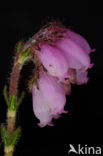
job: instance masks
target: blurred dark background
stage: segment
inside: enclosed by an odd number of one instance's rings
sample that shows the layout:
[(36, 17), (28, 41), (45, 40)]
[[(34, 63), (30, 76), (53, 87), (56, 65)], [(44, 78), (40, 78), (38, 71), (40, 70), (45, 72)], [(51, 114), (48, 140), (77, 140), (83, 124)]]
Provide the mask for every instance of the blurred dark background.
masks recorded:
[[(72, 86), (72, 92), (70, 97), (67, 97), (67, 103), (65, 108), (68, 110), (68, 114), (63, 114), (58, 120), (54, 120), (55, 127), (51, 127), (39, 128), (37, 124), (38, 120), (36, 118), (33, 113), (32, 106), (32, 96), (26, 92), (26, 96), (19, 110), (17, 118), (17, 126), (22, 126), (22, 133), (16, 148), (14, 156), (29, 155), (64, 155), (62, 156), (68, 155), (69, 145), (71, 143), (76, 147), (80, 142), (82, 146), (86, 144), (89, 146), (102, 146), (103, 142), (102, 138), (103, 132), (102, 123), (103, 125), (103, 113), (102, 106), (103, 90), (102, 86), (103, 80), (103, 30), (103, 18), (102, 5), (99, 0), (95, 2), (93, 1), (83, 1), (82, 3), (74, 1), (68, 1), (68, 3), (63, 1), (58, 3), (52, 1), (40, 3), (35, 2), (34, 0), (34, 4), (29, 2), (21, 4), (19, 1), (15, 1), (15, 3), (6, 3), (0, 5), (0, 123), (6, 122), (6, 112), (7, 108), (2, 95), (3, 88), (5, 83), (9, 81), (9, 79), (12, 63), (12, 57), (14, 49), (15, 44), (20, 40), (24, 39), (26, 41), (34, 34), (39, 30), (45, 21), (49, 21), (49, 19), (54, 19), (61, 20), (65, 26), (69, 26), (76, 32), (81, 34), (87, 39), (89, 43), (92, 48), (96, 48), (96, 52), (91, 55), (91, 59), (94, 63), (94, 67), (89, 70), (89, 75), (90, 79), (88, 84), (80, 86)], [(27, 78), (30, 72), (28, 67), (25, 67), (21, 80), (21, 88), (25, 87), (26, 81), (22, 78)], [(3, 149), (3, 145), (0, 138), (1, 149), (0, 154), (1, 156)]]

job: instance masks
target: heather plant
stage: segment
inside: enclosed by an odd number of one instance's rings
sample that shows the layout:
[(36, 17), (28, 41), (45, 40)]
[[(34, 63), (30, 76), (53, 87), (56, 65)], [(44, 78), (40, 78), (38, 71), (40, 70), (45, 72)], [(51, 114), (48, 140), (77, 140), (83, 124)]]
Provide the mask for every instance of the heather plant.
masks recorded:
[(91, 64), (90, 53), (96, 50), (91, 49), (88, 43), (85, 38), (62, 25), (61, 23), (57, 22), (50, 22), (43, 27), (31, 38), (26, 42), (18, 42), (15, 49), (15, 56), (12, 68), (12, 73), (11, 73), (9, 86), (5, 86), (3, 92), (6, 104), (8, 108), (7, 113), (7, 122), (6, 127), (3, 123), (1, 126), (1, 134), (4, 145), (4, 150), (5, 156), (12, 156), (13, 154), (14, 148), (20, 135), (21, 130), (18, 126), (17, 130), (15, 127), (16, 119), (16, 115), (19, 107), (22, 102), (25, 95), (23, 91), (19, 97), (18, 82), (20, 77), (20, 73), (23, 67), (26, 62), (33, 61), (34, 67), (30, 80), (28, 80), (28, 84), (29, 92), (31, 92), (32, 96), (33, 109), (35, 116), (41, 121), (37, 124), (41, 127), (48, 126), (53, 126), (52, 120), (53, 118), (57, 119), (63, 113), (68, 113), (68, 110), (65, 110), (66, 99), (66, 95), (70, 95), (72, 86), (70, 85), (75, 84), (80, 85), (88, 83), (88, 68), (92, 68), (93, 64)]

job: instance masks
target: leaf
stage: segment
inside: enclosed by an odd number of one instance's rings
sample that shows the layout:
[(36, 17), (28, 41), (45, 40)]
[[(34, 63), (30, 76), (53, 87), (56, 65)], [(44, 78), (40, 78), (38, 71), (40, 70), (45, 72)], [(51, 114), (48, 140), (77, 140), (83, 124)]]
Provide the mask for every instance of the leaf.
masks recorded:
[(19, 128), (18, 127), (16, 131), (15, 129), (15, 131), (9, 139), (9, 145), (13, 145), (13, 147), (16, 143), (20, 135), (21, 129)]
[(10, 100), (9, 105), (9, 110), (15, 110), (16, 108), (16, 97), (17, 96), (13, 95)]
[(11, 135), (13, 136), (8, 136), (5, 126), (2, 124), (1, 127), (1, 136), (5, 146), (14, 146), (16, 143), (20, 135), (21, 129), (19, 128), (18, 127), (16, 131), (15, 129), (15, 132)]
[(24, 96), (25, 96), (25, 92), (23, 91), (21, 94), (21, 96), (16, 104), (16, 108), (18, 108), (23, 100)]
[(28, 50), (27, 48), (23, 54), (21, 54), (25, 57), (28, 57), (31, 51), (29, 47)]
[(16, 51), (18, 54), (22, 49), (24, 45), (24, 43), (23, 42), (20, 42), (17, 44)]
[(7, 91), (7, 87), (5, 85), (3, 92), (4, 98), (7, 104), (8, 107), (9, 105), (9, 101)]
[(22, 64), (26, 61), (24, 60), (28, 60), (30, 52), (31, 52), (30, 48), (26, 49), (19, 57), (18, 61), (21, 65)]
[(8, 144), (8, 135), (5, 127), (2, 123), (1, 128), (1, 136), (6, 147)]

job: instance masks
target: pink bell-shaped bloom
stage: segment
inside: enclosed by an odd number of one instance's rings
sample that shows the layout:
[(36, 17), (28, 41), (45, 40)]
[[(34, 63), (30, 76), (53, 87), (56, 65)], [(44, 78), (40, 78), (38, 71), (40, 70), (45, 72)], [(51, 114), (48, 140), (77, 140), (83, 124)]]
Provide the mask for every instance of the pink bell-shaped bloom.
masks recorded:
[(45, 125), (49, 125), (51, 123), (52, 119), (57, 117), (64, 112), (65, 114), (64, 107), (66, 102), (65, 91), (62, 84), (59, 81), (58, 83), (58, 78), (47, 75), (47, 73), (42, 72), (38, 81), (38, 84), (39, 90), (34, 83), (32, 91), (33, 99), (33, 107), (34, 113), (36, 116), (40, 121), (40, 127), (44, 127)]
[[(89, 45), (85, 38), (84, 38), (80, 35), (74, 32), (59, 25), (54, 24), (52, 23), (45, 28), (45, 27), (36, 35), (38, 43), (34, 45), (34, 43), (32, 49), (38, 57), (40, 61), (41, 68), (39, 77), (38, 82), (38, 84), (34, 84), (33, 87), (32, 91), (33, 97), (33, 109), (36, 116), (40, 121), (39, 125), (42, 127), (47, 126), (45, 125), (50, 125), (53, 118), (57, 118), (64, 112), (65, 114), (64, 108), (66, 100), (65, 94), (70, 95), (71, 91), (71, 84), (86, 84), (88, 81), (88, 73), (87, 69), (92, 67), (93, 65), (90, 61), (90, 53), (96, 50), (92, 50)], [(45, 68), (46, 72), (41, 71)]]
[(81, 46), (81, 45), (76, 43), (75, 41), (68, 37), (69, 38), (60, 39), (62, 40), (58, 41), (57, 45), (58, 49), (60, 49), (67, 59), (68, 61), (68, 68), (78, 69), (85, 68), (89, 68), (90, 66), (90, 58), (89, 56)]
[(49, 73), (50, 75), (55, 76), (59, 78), (59, 80), (63, 80), (62, 79), (67, 77), (68, 75), (67, 76), (68, 67), (68, 63), (65, 57), (64, 58), (64, 53), (60, 50), (59, 50), (55, 47), (50, 46), (46, 44), (42, 44), (40, 47), (41, 50), (37, 52), (37, 54), (42, 63)]
[(90, 62), (90, 57), (89, 55), (92, 51), (87, 41), (80, 35), (70, 30), (69, 30), (64, 33), (62, 38), (58, 39), (55, 41), (55, 45), (50, 45), (50, 44), (46, 42), (42, 42), (39, 46), (40, 46), (40, 51), (37, 51), (37, 54), (41, 62), (49, 73), (51, 75), (59, 78), (60, 81), (62, 81), (66, 78), (69, 78), (70, 76), (68, 72), (69, 69), (82, 70), (80, 69), (84, 70), (84, 73), (89, 67), (90, 69), (92, 65)]
[(85, 38), (78, 34), (70, 30), (67, 32), (67, 37), (71, 39), (79, 45), (81, 46), (81, 47), (84, 51), (85, 52), (89, 54), (89, 53), (93, 51), (90, 47), (88, 43)]

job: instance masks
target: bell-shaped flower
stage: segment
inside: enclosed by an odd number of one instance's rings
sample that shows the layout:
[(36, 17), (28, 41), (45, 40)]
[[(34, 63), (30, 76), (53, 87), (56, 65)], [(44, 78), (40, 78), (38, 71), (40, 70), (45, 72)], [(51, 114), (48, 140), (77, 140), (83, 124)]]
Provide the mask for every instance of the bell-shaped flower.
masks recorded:
[(41, 50), (37, 52), (37, 54), (42, 63), (47, 70), (50, 74), (51, 75), (59, 78), (59, 80), (63, 80), (61, 79), (68, 77), (68, 63), (64, 55), (63, 51), (55, 47), (49, 46), (51, 45), (44, 44), (43, 43), (40, 47)]
[(50, 124), (52, 120), (52, 118), (56, 118), (59, 115), (63, 113), (65, 113), (64, 108), (66, 102), (65, 91), (63, 86), (59, 81), (58, 83), (58, 78), (51, 76), (46, 73), (42, 72), (40, 75), (40, 78), (38, 80), (38, 85), (39, 89), (34, 83), (32, 91), (33, 99), (33, 107), (34, 113), (36, 116), (40, 121), (39, 126), (42, 127), (43, 127)]
[(90, 62), (90, 55), (89, 57), (90, 52), (95, 51), (91, 49), (87, 41), (80, 35), (70, 30), (69, 30), (64, 33), (62, 38), (56, 40), (55, 45), (51, 45), (46, 42), (44, 42), (40, 43), (40, 50), (36, 52), (41, 62), (49, 73), (50, 73), (50, 75), (60, 78), (58, 79), (63, 82), (63, 81), (65, 78), (69, 78), (70, 76), (68, 72), (69, 69), (77, 70), (81, 70), (81, 69), (85, 72), (89, 67), (90, 69), (92, 65)]
[(78, 34), (70, 30), (67, 32), (67, 37), (71, 39), (79, 45), (81, 46), (81, 47), (84, 51), (85, 52), (89, 54), (91, 52), (95, 50), (91, 49), (88, 43), (85, 38)]
[[(70, 38), (69, 37), (67, 38), (61, 39), (61, 40), (57, 42), (57, 46), (59, 50), (61, 50), (63, 54), (64, 54), (68, 61), (68, 68), (77, 69), (85, 68), (89, 68), (90, 66), (90, 58), (88, 54), (89, 53), (86, 53), (85, 49), (82, 48), (80, 44), (76, 44), (78, 43), (76, 42)], [(79, 41), (79, 38), (78, 39)]]

